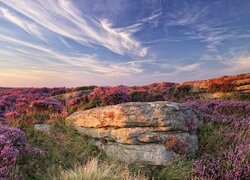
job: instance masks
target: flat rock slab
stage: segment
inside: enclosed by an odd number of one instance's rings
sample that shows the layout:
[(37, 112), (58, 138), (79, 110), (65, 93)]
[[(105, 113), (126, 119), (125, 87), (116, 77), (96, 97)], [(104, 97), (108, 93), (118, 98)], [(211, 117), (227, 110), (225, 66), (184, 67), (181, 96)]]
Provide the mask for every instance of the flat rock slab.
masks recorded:
[(74, 113), (65, 120), (70, 122), (77, 126), (82, 127), (94, 128), (107, 127), (117, 127), (115, 128), (124, 127), (170, 127), (177, 130), (187, 128), (185, 118), (192, 117), (196, 123), (199, 123), (199, 118), (196, 112), (191, 108), (181, 104), (177, 103), (173, 103), (162, 101), (159, 102), (147, 102), (149, 103), (141, 102), (133, 102), (96, 108), (84, 111), (81, 111)]

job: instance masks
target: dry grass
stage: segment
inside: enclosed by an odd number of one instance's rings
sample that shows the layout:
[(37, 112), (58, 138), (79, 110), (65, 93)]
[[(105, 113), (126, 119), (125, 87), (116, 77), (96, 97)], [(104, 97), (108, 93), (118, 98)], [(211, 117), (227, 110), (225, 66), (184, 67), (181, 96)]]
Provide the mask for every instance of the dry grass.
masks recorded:
[(63, 171), (60, 176), (60, 177), (55, 178), (55, 180), (57, 179), (64, 180), (146, 180), (147, 178), (138, 174), (136, 175), (131, 175), (131, 174), (128, 169), (127, 166), (120, 165), (113, 163), (114, 164), (103, 163), (99, 162), (97, 158), (96, 158), (89, 160), (84, 166), (76, 167), (72, 170), (67, 171)]

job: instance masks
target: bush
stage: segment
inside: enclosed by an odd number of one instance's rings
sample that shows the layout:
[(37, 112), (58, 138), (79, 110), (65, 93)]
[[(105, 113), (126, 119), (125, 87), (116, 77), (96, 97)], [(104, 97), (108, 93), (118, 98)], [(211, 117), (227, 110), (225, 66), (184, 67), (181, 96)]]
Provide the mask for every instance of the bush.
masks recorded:
[(204, 118), (214, 122), (229, 124), (229, 123), (233, 124), (237, 126), (247, 123), (246, 119), (250, 116), (250, 103), (246, 101), (229, 101), (217, 100), (213, 100), (203, 101), (198, 100), (194, 101), (190, 101), (186, 102), (186, 105), (188, 105), (199, 111), (203, 117)]
[(215, 158), (216, 157), (208, 157), (210, 156), (203, 158), (204, 159), (194, 161), (194, 177), (201, 179), (220, 179), (235, 180), (246, 179), (250, 179), (250, 164), (249, 157), (246, 157), (250, 155), (250, 150), (244, 146), (240, 145), (235, 147), (235, 149), (225, 151)]
[(199, 159), (194, 161), (194, 169), (193, 176), (197, 179), (226, 179), (231, 180), (246, 179), (250, 179), (250, 107), (250, 103), (246, 101), (225, 101), (217, 100), (211, 101), (195, 101), (187, 103), (199, 111), (206, 120), (206, 123), (204, 127), (200, 129), (199, 140), (200, 138), (201, 153)]
[(137, 102), (147, 102), (151, 101), (152, 98), (151, 97), (150, 93), (145, 89), (137, 89), (139, 90), (134, 90), (130, 93), (132, 100), (132, 101)]
[(99, 87), (95, 88), (91, 94), (90, 93), (89, 98), (90, 102), (94, 102), (99, 101), (101, 102), (101, 105), (111, 105), (116, 104), (123, 103), (131, 101), (131, 97), (129, 93), (129, 89), (125, 86), (118, 86), (116, 87)]
[(42, 153), (41, 149), (36, 149), (30, 148), (26, 142), (25, 136), (23, 132), (19, 129), (2, 126), (0, 126), (0, 179), (3, 179), (8, 178), (20, 156), (24, 154), (38, 155)]
[(58, 99), (52, 98), (44, 98), (46, 99), (38, 100), (31, 102), (30, 107), (32, 111), (39, 112), (47, 111), (54, 112), (62, 112), (64, 108), (64, 107)]

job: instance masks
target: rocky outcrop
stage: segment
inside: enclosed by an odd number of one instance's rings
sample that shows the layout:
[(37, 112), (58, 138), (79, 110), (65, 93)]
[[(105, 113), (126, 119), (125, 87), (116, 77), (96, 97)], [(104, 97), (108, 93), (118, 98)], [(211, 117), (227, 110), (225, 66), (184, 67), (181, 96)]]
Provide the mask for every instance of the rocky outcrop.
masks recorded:
[(213, 93), (222, 92), (233, 92), (250, 93), (250, 73), (246, 73), (248, 74), (242, 74), (229, 76), (225, 76), (211, 79), (206, 80), (196, 81), (186, 82), (179, 85), (180, 87), (183, 86), (187, 86), (187, 85), (198, 88), (205, 89)]
[(103, 107), (100, 107), (84, 111), (77, 112), (68, 117), (66, 120), (74, 125), (79, 132), (99, 140), (97, 144), (103, 150), (110, 156), (117, 159), (128, 162), (133, 162), (156, 165), (165, 165), (171, 162), (181, 156), (195, 156), (198, 149), (198, 139), (196, 133), (197, 127), (201, 126), (202, 121), (197, 113), (189, 107), (177, 103), (165, 102), (152, 102), (148, 103), (134, 102), (127, 103)]

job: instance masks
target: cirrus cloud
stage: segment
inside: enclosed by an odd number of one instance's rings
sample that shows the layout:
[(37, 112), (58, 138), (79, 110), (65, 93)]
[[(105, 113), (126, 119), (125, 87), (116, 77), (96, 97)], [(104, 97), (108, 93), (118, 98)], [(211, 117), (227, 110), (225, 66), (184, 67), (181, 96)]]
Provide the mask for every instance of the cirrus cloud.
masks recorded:
[[(91, 46), (91, 44), (95, 44), (100, 45), (110, 50), (115, 53), (122, 55), (138, 56), (142, 57), (147, 54), (147, 48), (141, 46), (140, 42), (134, 38), (132, 36), (130, 32), (122, 31), (117, 28), (114, 28), (110, 22), (105, 19), (100, 21), (79, 10), (76, 5), (72, 1), (66, 0), (60, 0), (56, 1), (46, 0), (41, 1), (33, 0), (18, 0), (20, 1), (11, 0), (7, 1), (1, 0), (0, 1), (1, 2), (11, 9), (1, 9), (3, 17), (27, 31), (33, 34), (38, 35), (42, 34), (37, 27), (41, 26), (41, 27), (59, 35), (69, 38), (77, 42), (86, 46)], [(23, 17), (16, 17), (12, 11), (13, 10), (23, 15)], [(27, 17), (29, 21), (25, 19)]]

